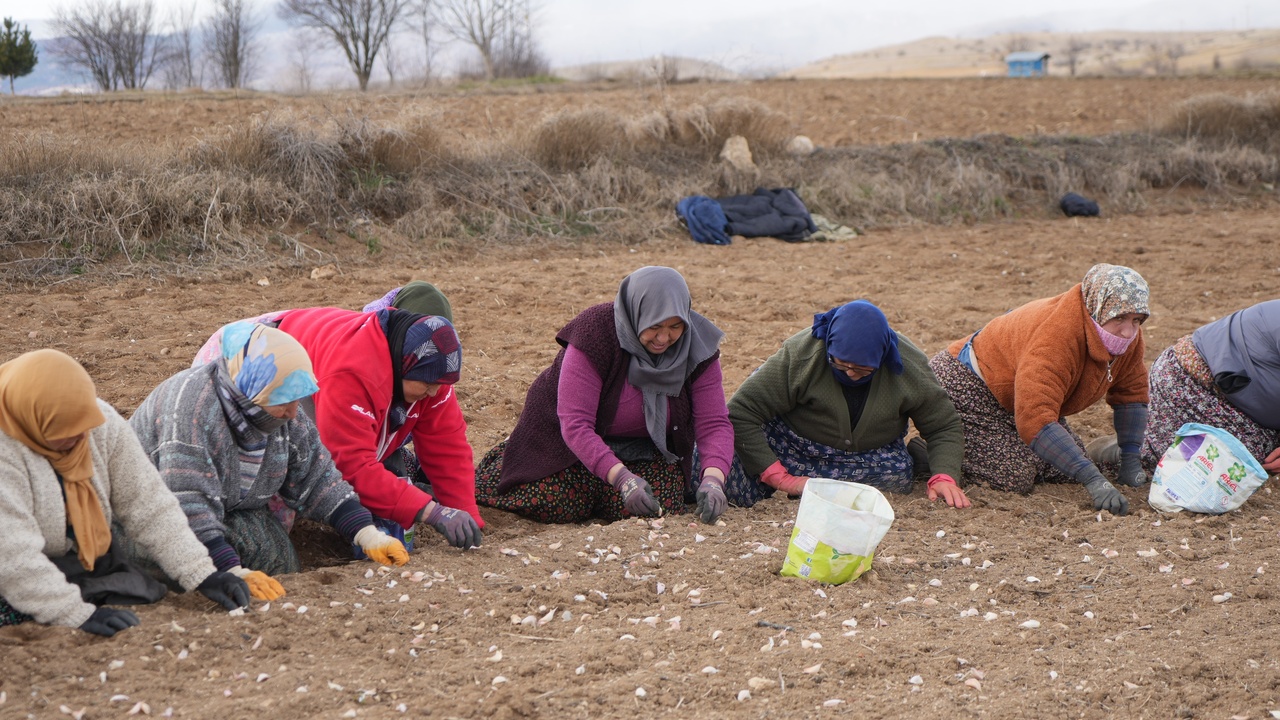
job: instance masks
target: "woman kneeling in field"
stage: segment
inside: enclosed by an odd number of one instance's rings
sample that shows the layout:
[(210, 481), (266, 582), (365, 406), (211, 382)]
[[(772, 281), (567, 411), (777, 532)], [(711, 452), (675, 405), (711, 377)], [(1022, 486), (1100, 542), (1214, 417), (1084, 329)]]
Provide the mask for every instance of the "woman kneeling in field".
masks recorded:
[(555, 338), (562, 348), (550, 367), (533, 381), (517, 424), (510, 437), (490, 450), (475, 472), (479, 503), (545, 522), (575, 522), (595, 517), (610, 522), (628, 516), (650, 516), (685, 510), (685, 489), (692, 470), (695, 441), (700, 451), (702, 470), (696, 493), (699, 517), (713, 523), (727, 506), (723, 486), (732, 451), (732, 427), (727, 419), (718, 347), (724, 333), (692, 309), (690, 293), (682, 275), (669, 267), (644, 267), (623, 279), (614, 302), (589, 307), (561, 329)]
[(229, 610), (247, 606), (250, 594), (243, 580), (216, 569), (204, 547), (188, 527), (177, 501), (164, 485), (126, 421), (97, 396), (93, 382), (78, 361), (56, 350), (37, 350), (0, 365), (0, 559), (0, 627), (29, 620), (73, 627), (105, 637), (140, 623), (135, 613), (103, 605), (154, 603), (167, 593), (165, 586), (125, 562), (113, 540), (112, 523), (185, 590), (197, 590)]
[[(1160, 355), (1150, 369), (1150, 414), (1141, 453), (1144, 469), (1152, 472), (1174, 439), (1174, 434), (1184, 423), (1200, 423), (1224, 429), (1241, 441), (1270, 474), (1280, 472), (1280, 300), (1270, 300), (1233, 313), (1203, 326), (1179, 340)], [(1090, 444), (1090, 453), (1095, 462), (1115, 462), (1124, 448), (1114, 436)]]
[[(466, 436), (466, 423), (452, 387), (460, 378), (461, 348), (453, 325), (444, 317), (419, 314), (393, 307), (365, 314), (336, 308), (306, 308), (269, 313), (254, 320), (279, 328), (299, 341), (312, 361), (320, 389), (314, 395), (313, 412), (321, 440), (344, 477), (372, 513), (377, 527), (405, 540), (406, 547), (412, 551), (411, 536), (404, 535), (418, 522), (426, 522), (456, 548), (480, 546), (483, 523), (475, 503), (473, 454)], [(411, 482), (399, 451), (412, 440), (415, 461), (431, 483), (431, 494)], [(199, 365), (220, 353), (217, 334), (202, 347), (193, 365)]]
[(963, 426), (948, 396), (937, 383), (924, 354), (905, 338), (891, 329), (885, 316), (875, 305), (859, 299), (815, 316), (813, 326), (794, 335), (740, 386), (727, 406), (734, 427), (736, 456), (725, 488), (729, 502), (747, 508), (777, 489), (798, 496), (811, 475), (863, 483), (885, 491), (910, 493), (914, 474), (920, 472), (903, 440), (910, 419), (927, 443), (927, 465), (934, 473), (927, 483), (930, 501), (942, 497), (950, 507), (968, 507), (971, 503), (957, 484), (963, 451)]
[(207, 548), (217, 568), (244, 578), (256, 599), (271, 600), (286, 593), (274, 576), (301, 571), (301, 564), (285, 526), (268, 505), (273, 498), (307, 518), (328, 524), (378, 563), (401, 566), (409, 559), (403, 544), (374, 527), (372, 517), (334, 465), (311, 419), (298, 411), (299, 402), (318, 390), (310, 360), (301, 345), (286, 333), (264, 325), (241, 321), (221, 329), (221, 355), (212, 363), (179, 372), (153, 390), (129, 421), (169, 489), (177, 496), (192, 530)]
[(956, 341), (930, 360), (930, 365), (951, 398), (965, 426), (963, 473), (970, 482), (984, 483), (993, 489), (1029, 493), (1037, 482), (1078, 482), (1090, 493), (1095, 507), (1119, 516), (1128, 513), (1127, 498), (1109, 482), (1086, 454), (1083, 445), (1064, 418), (1082, 411), (1104, 397), (1113, 409), (1113, 422), (1122, 449), (1118, 479), (1124, 485), (1139, 486), (1147, 481), (1138, 453), (1146, 427), (1148, 392), (1141, 325), (1149, 315), (1147, 282), (1135, 271), (1126, 267), (1098, 263), (1089, 270), (1080, 284), (1057, 296), (1030, 302), (994, 319), (972, 336)]

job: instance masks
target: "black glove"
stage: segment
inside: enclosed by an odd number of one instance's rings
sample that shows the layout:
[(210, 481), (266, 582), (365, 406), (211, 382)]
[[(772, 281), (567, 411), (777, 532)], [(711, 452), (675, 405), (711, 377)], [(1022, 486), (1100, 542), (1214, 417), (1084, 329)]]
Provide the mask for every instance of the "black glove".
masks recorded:
[(713, 524), (727, 508), (727, 499), (724, 492), (722, 483), (714, 477), (704, 476), (696, 494), (697, 505), (696, 513), (701, 521), (707, 524)]
[(464, 549), (480, 546), (482, 541), (481, 529), (473, 517), (465, 511), (447, 507), (433, 500), (424, 509), (424, 522), (441, 534), (454, 547)]
[(106, 637), (112, 637), (118, 632), (141, 624), (138, 618), (132, 611), (107, 607), (97, 607), (89, 619), (79, 626), (79, 630)]
[(1120, 516), (1126, 515), (1128, 511), (1128, 502), (1124, 495), (1102, 476), (1095, 468), (1091, 477), (1084, 481), (1082, 483), (1091, 496), (1096, 510), (1105, 510), (1113, 515)]
[(1119, 470), (1117, 479), (1119, 483), (1132, 487), (1141, 487), (1150, 480), (1142, 465), (1139, 453), (1121, 453)]
[(660, 511), (660, 505), (653, 495), (651, 487), (645, 479), (623, 468), (611, 484), (621, 494), (625, 510), (633, 517), (646, 517), (658, 515)]
[(228, 572), (216, 571), (208, 576), (196, 589), (208, 598), (221, 605), (229, 611), (241, 608), (248, 608), (250, 600), (250, 591), (244, 580)]

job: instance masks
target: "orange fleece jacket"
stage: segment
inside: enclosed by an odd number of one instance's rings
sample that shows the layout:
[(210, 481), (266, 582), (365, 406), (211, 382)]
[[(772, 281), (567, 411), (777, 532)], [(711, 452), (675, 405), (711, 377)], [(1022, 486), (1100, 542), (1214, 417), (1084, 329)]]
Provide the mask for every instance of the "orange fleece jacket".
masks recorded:
[[(1148, 402), (1148, 375), (1143, 360), (1145, 349), (1141, 330), (1124, 354), (1113, 358), (1104, 346), (1085, 307), (1080, 283), (1063, 294), (1049, 298), (1033, 301), (990, 321), (975, 337), (972, 345), (985, 383), (1003, 407), (1013, 413), (1020, 438), (1029, 445), (1046, 425), (1084, 410), (1105, 396), (1109, 405)], [(947, 351), (957, 358), (967, 338), (952, 342)]]

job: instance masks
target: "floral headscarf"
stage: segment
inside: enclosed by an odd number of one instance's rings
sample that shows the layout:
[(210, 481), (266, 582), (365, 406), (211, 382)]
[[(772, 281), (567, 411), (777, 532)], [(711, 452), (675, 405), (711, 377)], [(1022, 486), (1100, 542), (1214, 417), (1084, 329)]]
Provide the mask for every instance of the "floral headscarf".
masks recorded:
[(218, 361), (218, 394), (239, 446), (247, 450), (257, 450), (265, 446), (266, 436), (283, 425), (287, 419), (273, 417), (263, 409), (268, 406), (283, 405), (312, 395), (319, 390), (310, 360), (303, 347), (290, 335), (273, 327), (246, 321), (239, 321), (223, 327), (219, 332), (221, 343), (221, 355)]
[(1102, 324), (1120, 315), (1135, 313), (1149, 316), (1149, 287), (1140, 274), (1128, 267), (1101, 263), (1093, 266), (1086, 274), (1082, 282), (1082, 294), (1086, 309), (1095, 322)]

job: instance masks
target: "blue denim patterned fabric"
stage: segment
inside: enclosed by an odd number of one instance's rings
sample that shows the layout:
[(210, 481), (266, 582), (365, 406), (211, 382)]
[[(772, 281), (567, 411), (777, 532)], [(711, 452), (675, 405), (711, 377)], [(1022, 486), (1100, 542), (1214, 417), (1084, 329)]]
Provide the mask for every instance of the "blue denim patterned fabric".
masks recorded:
[[(790, 474), (803, 477), (823, 477), (865, 484), (886, 492), (911, 493), (914, 467), (904, 441), (904, 436), (882, 447), (860, 452), (836, 449), (799, 436), (778, 417), (762, 426), (767, 442)], [(749, 507), (774, 493), (774, 489), (760, 482), (758, 475), (747, 476), (735, 452), (725, 490), (728, 501), (736, 507)]]

